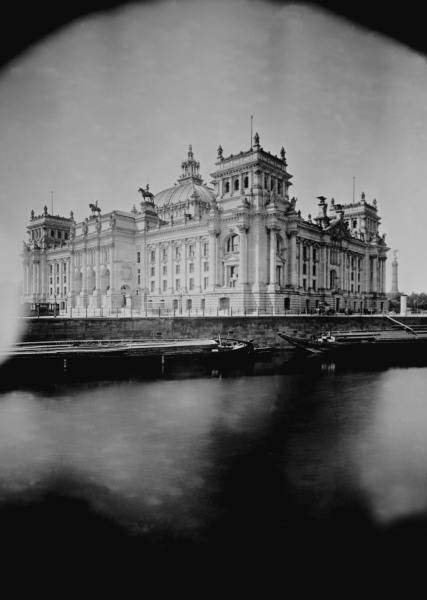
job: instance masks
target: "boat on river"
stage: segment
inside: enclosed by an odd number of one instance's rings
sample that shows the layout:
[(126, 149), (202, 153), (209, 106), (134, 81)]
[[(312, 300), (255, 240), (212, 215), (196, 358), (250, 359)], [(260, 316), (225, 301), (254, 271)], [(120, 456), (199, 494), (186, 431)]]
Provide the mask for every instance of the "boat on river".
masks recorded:
[(220, 337), (216, 339), (191, 339), (185, 340), (181, 339), (143, 340), (76, 340), (25, 342), (19, 343), (9, 349), (3, 349), (0, 354), (4, 358), (50, 358), (59, 357), (64, 359), (81, 357), (89, 359), (93, 357), (114, 358), (163, 356), (194, 355), (249, 355), (253, 353), (254, 349), (252, 342), (248, 341)]
[(299, 337), (278, 331), (278, 335), (299, 350), (309, 354), (336, 358), (354, 356), (360, 358), (402, 357), (409, 356), (427, 357), (427, 326), (410, 327), (393, 319), (394, 324), (400, 325), (401, 329), (392, 328), (378, 331), (367, 330), (342, 332), (343, 331), (329, 331), (309, 337)]

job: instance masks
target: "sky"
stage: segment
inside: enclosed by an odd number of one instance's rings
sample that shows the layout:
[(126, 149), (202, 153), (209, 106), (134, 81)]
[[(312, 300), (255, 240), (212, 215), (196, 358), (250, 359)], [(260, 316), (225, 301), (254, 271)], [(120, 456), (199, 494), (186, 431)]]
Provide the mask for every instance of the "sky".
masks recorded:
[[(427, 58), (397, 43), (309, 5), (280, 5), (254, 0), (202, 1), (164, 1), (147, 4), (136, 3), (75, 21), (32, 47), (0, 71), (0, 283), (11, 291), (21, 278), (20, 253), (31, 208), (38, 214), (54, 197), (54, 212), (68, 216), (71, 209), (78, 221), (89, 215), (89, 203), (97, 200), (104, 212), (115, 209), (128, 210), (139, 201), (137, 189), (148, 182), (154, 193), (174, 184), (180, 173), (180, 164), (191, 142), (205, 179), (209, 182), (220, 143), (226, 155), (248, 149), (250, 142), (250, 114), (254, 115), (254, 130), (259, 132), (263, 148), (277, 155), (282, 145), (287, 149), (288, 169), (294, 175), (292, 191), (304, 216), (317, 213), (318, 194), (346, 203), (352, 200), (352, 177), (356, 177), (356, 196), (364, 191), (368, 200), (376, 199), (388, 245), (399, 252), (399, 286), (402, 291), (427, 291), (426, 249), (424, 243), (427, 220), (424, 167), (427, 163)], [(387, 276), (387, 288), (391, 286), (390, 259)]]

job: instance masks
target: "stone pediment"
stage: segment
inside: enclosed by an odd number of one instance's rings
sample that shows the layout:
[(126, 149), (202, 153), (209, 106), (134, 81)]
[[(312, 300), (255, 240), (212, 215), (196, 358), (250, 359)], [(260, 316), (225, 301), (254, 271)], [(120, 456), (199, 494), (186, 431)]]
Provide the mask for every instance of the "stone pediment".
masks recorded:
[(332, 241), (337, 241), (350, 240), (352, 237), (346, 222), (341, 219), (331, 224), (325, 231), (331, 236)]

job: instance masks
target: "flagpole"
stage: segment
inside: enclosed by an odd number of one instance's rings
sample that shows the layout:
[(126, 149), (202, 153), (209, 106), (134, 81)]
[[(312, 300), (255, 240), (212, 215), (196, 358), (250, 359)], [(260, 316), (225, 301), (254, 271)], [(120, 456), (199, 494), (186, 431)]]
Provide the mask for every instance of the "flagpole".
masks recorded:
[(253, 148), (252, 142), (253, 138), (253, 115), (251, 115), (251, 129), (250, 146), (251, 151)]

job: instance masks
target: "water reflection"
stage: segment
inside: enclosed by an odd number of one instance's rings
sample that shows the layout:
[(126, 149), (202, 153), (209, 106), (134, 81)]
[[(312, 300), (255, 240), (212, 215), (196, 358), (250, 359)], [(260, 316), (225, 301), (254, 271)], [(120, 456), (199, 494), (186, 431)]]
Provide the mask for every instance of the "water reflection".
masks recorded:
[(90, 389), (75, 389), (73, 393), (55, 397), (36, 396), (30, 393), (16, 392), (3, 395), (0, 406), (0, 474), (2, 499), (12, 492), (26, 492), (51, 484), (53, 478), (64, 473), (73, 480), (78, 479), (98, 511), (114, 512), (114, 518), (125, 522), (129, 528), (147, 530), (159, 524), (193, 534), (204, 529), (210, 520), (205, 500), (215, 492), (215, 462), (214, 447), (221, 436), (260, 432), (269, 416), (274, 399), (261, 380), (254, 378), (249, 395), (245, 380), (237, 379), (188, 380), (183, 382), (163, 381), (145, 384), (125, 383)]
[(427, 502), (427, 405), (424, 400), (427, 368), (394, 369), (355, 372), (319, 368), (275, 375), (163, 381), (133, 381), (56, 387), (49, 394), (15, 390), (0, 395), (0, 504), (24, 498), (31, 504), (50, 490), (61, 489), (61, 493), (84, 500), (96, 514), (106, 516), (131, 534), (155, 540), (185, 539), (194, 544), (217, 543), (232, 549), (271, 547), (274, 542), (300, 544), (302, 553), (316, 542), (323, 543), (325, 534), (343, 543), (352, 535), (370, 535), (387, 525), (415, 515), (425, 518)]

